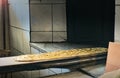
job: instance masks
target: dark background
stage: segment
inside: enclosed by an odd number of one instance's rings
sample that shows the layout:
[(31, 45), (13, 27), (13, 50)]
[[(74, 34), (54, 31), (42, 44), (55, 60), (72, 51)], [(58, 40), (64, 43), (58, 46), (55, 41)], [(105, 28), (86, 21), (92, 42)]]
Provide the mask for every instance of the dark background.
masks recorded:
[(68, 37), (67, 35), (68, 42), (73, 43), (90, 44), (94, 45), (107, 46), (109, 41), (114, 41), (114, 24), (115, 8), (115, 0), (67, 0), (67, 5), (66, 3), (67, 11), (67, 33)]

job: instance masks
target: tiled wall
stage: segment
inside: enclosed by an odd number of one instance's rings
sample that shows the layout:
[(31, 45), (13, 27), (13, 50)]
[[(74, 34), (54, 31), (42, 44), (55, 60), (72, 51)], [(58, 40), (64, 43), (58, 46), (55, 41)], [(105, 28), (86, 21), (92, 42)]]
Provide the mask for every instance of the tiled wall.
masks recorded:
[[(66, 25), (65, 4), (65, 0), (31, 0), (31, 6), (30, 4), (31, 12), (31, 41), (34, 42), (54, 42), (65, 41), (66, 39)], [(27, 0), (9, 0), (9, 6), (10, 12), (9, 10), (10, 16), (10, 28), (12, 32), (10, 33), (17, 33), (16, 36), (12, 37), (13, 39), (14, 37), (13, 41), (20, 41), (18, 40), (22, 38), (15, 38), (17, 37), (19, 33), (23, 33), (26, 32), (27, 34), (28, 40), (24, 40), (26, 36), (24, 34), (22, 40), (28, 42), (25, 44), (27, 48), (28, 47), (28, 43), (30, 39), (29, 36), (30, 27), (29, 12), (29, 6), (28, 8), (29, 1)], [(120, 27), (120, 8), (120, 0), (116, 0), (116, 4), (115, 27), (115, 41), (120, 41), (120, 35), (119, 37), (120, 31), (119, 32)], [(0, 47), (2, 47), (2, 38), (1, 36), (0, 39)], [(21, 42), (20, 44), (16, 43), (12, 43), (18, 46), (12, 47), (14, 48), (21, 45)], [(0, 30), (0, 35), (2, 36), (2, 29), (0, 25), (1, 32)], [(1, 17), (0, 16), (0, 20), (1, 22)], [(18, 3), (20, 4), (16, 4), (16, 2)], [(20, 49), (21, 48), (17, 49), (20, 50)], [(29, 51), (28, 49), (27, 51)], [(19, 5), (21, 6), (18, 6)], [(13, 31), (14, 30), (16, 31)], [(23, 52), (23, 49), (22, 50)]]
[(11, 48), (24, 53), (27, 54), (25, 53), (30, 53), (30, 48), (29, 44), (30, 38), (30, 28), (29, 13), (29, 7), (28, 0), (8, 0), (9, 2), (9, 10), (10, 26), (10, 31), (11, 37), (10, 35), (11, 39)]
[(31, 16), (31, 42), (57, 42), (66, 41), (66, 30), (67, 32), (66, 27), (66, 9), (65, 0), (31, 0), (30, 4)]
[[(11, 54), (15, 55), (33, 53), (40, 53), (40, 52), (33, 48), (29, 46), (30, 40), (30, 30), (31, 32), (31, 41), (36, 42), (42, 42), (40, 41), (47, 42), (60, 41), (64, 41), (65, 38), (66, 40), (66, 25), (65, 0), (31, 0), (30, 9), (31, 10), (29, 14), (29, 10), (29, 0), (8, 0), (9, 2), (9, 9), (10, 27), (10, 32), (11, 44), (11, 48), (13, 53)], [(39, 70), (33, 71), (25, 71), (12, 73), (13, 77), (14, 78), (37, 78), (39, 77), (53, 75), (64, 72), (68, 72), (70, 70), (64, 69), (58, 69), (52, 68), (50, 69)], [(31, 17), (29, 20), (29, 15), (30, 14), (31, 14), (30, 17)], [(31, 24), (31, 28), (30, 26)]]
[[(30, 53), (30, 48), (29, 43), (31, 39), (31, 42), (57, 42), (66, 41), (67, 36), (66, 35), (66, 9), (65, 0), (30, 0), (30, 5), (29, 4), (29, 0), (8, 0), (9, 2), (9, 12), (10, 24), (11, 42), (11, 47), (17, 50), (26, 54), (26, 53)], [(30, 13), (29, 10), (29, 8), (30, 9)], [(28, 7), (30, 6), (30, 8)]]
[(115, 5), (116, 9), (115, 16), (115, 41), (120, 42), (120, 0), (116, 0), (116, 4)]

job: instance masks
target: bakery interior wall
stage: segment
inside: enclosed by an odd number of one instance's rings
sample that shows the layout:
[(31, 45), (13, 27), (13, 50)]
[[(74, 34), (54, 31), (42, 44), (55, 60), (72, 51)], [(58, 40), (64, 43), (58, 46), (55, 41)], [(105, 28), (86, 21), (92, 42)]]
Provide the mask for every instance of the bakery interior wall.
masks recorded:
[[(67, 40), (67, 37), (69, 41), (79, 41), (79, 39), (85, 40), (86, 39), (82, 39), (83, 35), (79, 38), (79, 36), (80, 32), (76, 33), (78, 32), (75, 31), (75, 34), (77, 35), (66, 33), (69, 32), (69, 28), (67, 32), (66, 14), (66, 0), (29, 0), (31, 1), (27, 0), (8, 0), (9, 2), (9, 15), (10, 23), (11, 41), (11, 47), (15, 52), (16, 54), (18, 51), (18, 54), (25, 53), (31, 53), (30, 51), (30, 47), (29, 43), (32, 42), (63, 42)], [(92, 39), (98, 39), (98, 41), (103, 41), (104, 39), (102, 35), (102, 39), (99, 35), (95, 36), (93, 35), (93, 37)], [(94, 30), (91, 26), (91, 30), (89, 31), (89, 29), (90, 28), (86, 28), (89, 32), (91, 31), (95, 31)], [(111, 36), (111, 35), (106, 33), (107, 34), (108, 38), (105, 39), (109, 40), (109, 36)], [(85, 38), (87, 39), (92, 37), (88, 35), (89, 36)], [(116, 37), (115, 35), (115, 40), (117, 39), (118, 42), (118, 37)], [(73, 25), (73, 30), (74, 30), (75, 27)], [(84, 7), (87, 8), (86, 4)], [(72, 18), (73, 22), (75, 21)], [(95, 34), (94, 33), (89, 33), (91, 34)], [(117, 31), (116, 35), (119, 31)], [(82, 34), (86, 34), (85, 32)], [(97, 37), (98, 38), (93, 38), (95, 37)], [(69, 39), (73, 39), (71, 40), (69, 40)], [(80, 0), (75, 0), (78, 1)], [(113, 1), (115, 0), (110, 0)], [(90, 5), (92, 4), (87, 4)], [(71, 32), (73, 32), (74, 34), (74, 31)], [(69, 0), (71, 1), (73, 0)], [(105, 0), (101, 0), (103, 1)], [(107, 13), (106, 15), (108, 15)], [(77, 25), (75, 26), (77, 27)], [(79, 27), (78, 28), (75, 29), (78, 29)], [(106, 37), (105, 35), (104, 37)], [(83, 4), (82, 5), (83, 7)], [(76, 17), (77, 19), (77, 16)], [(107, 29), (107, 26), (106, 27)], [(114, 28), (113, 29), (114, 31)], [(70, 36), (71, 35), (73, 36)], [(69, 38), (70, 37), (72, 38)], [(77, 39), (74, 39), (75, 38)], [(113, 42), (113, 39), (112, 40)]]
[(29, 44), (30, 38), (30, 22), (29, 18), (30, 20), (29, 15), (29, 0), (8, 0), (9, 14), (9, 20), (10, 36), (11, 50), (13, 51), (13, 55), (23, 54), (23, 53), (25, 54), (30, 53), (30, 48)]
[(66, 41), (66, 15), (65, 0), (30, 0), (30, 2), (29, 4), (29, 0), (8, 0), (9, 4), (9, 15), (10, 23), (11, 41), (11, 48), (15, 51), (14, 53), (20, 54), (22, 53), (27, 54), (25, 53), (30, 53), (30, 47), (29, 42), (57, 42)]
[[(66, 40), (66, 21), (65, 0), (30, 0), (30, 2), (29, 4), (29, 0), (8, 0), (9, 2), (9, 15), (10, 23), (11, 43), (12, 54), (15, 55), (23, 54), (36, 53), (40, 53), (39, 51), (30, 46), (30, 42), (35, 42), (33, 43), (40, 42), (60, 42)], [(67, 72), (70, 70), (61, 69), (49, 68), (51, 69), (40, 70), (23, 72), (13, 73), (14, 77), (16, 76), (23, 78), (37, 78), (39, 77), (52, 75), (62, 73)], [(24, 76), (22, 77), (18, 74), (20, 73)], [(56, 37), (57, 36), (59, 37)]]

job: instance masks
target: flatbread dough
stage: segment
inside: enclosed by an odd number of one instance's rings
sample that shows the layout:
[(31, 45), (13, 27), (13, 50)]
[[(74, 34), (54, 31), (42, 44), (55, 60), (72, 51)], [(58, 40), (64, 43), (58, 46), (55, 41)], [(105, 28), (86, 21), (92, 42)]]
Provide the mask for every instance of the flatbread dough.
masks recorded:
[(33, 54), (21, 55), (15, 58), (17, 59), (14, 60), (21, 62), (33, 61), (48, 60), (65, 59), (64, 58), (76, 57), (76, 56), (80, 57), (91, 56), (95, 56), (95, 55), (107, 52), (107, 48), (103, 48), (99, 47), (100, 48), (86, 48), (78, 49), (64, 50), (57, 51), (53, 52), (49, 52), (40, 54)]

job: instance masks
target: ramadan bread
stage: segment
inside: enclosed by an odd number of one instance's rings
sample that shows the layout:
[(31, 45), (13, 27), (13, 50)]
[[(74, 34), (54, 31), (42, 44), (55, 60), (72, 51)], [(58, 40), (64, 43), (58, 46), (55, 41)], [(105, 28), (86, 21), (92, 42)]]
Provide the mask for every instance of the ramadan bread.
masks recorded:
[(35, 61), (46, 60), (50, 60), (63, 59), (73, 57), (82, 57), (91, 56), (95, 56), (95, 55), (107, 52), (107, 48), (103, 48), (99, 47), (100, 48), (86, 48), (78, 49), (64, 50), (57, 51), (53, 52), (49, 52), (40, 54), (29, 54), (17, 56), (15, 60), (20, 62), (20, 61), (24, 62), (31, 61)]

